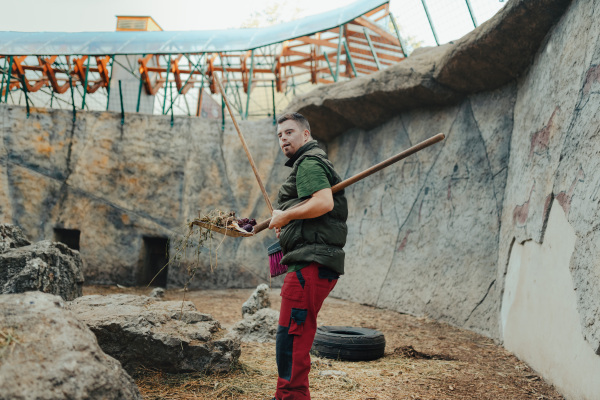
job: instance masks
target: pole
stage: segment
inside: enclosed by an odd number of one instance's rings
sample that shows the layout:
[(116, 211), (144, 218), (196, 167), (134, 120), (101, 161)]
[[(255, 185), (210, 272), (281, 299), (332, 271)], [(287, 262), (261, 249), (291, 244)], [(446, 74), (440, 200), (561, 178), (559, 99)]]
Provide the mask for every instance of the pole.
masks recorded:
[(250, 153), (243, 135), (236, 120), (232, 109), (229, 103), (226, 98), (225, 93), (220, 81), (214, 74), (213, 76), (218, 87), (222, 95), (223, 102), (227, 105), (228, 110), (233, 123), (237, 131), (243, 147), (247, 156), (264, 198), (271, 214), (273, 212), (273, 208), (270, 200), (261, 179), (254, 161)]
[[(222, 93), (222, 105), (221, 103), (222, 109), (222, 130), (224, 133), (225, 125), (225, 118), (224, 113), (225, 115), (225, 106), (224, 95), (224, 91), (220, 93)], [(214, 76), (213, 74), (213, 80), (214, 78), (215, 74)]]
[[(445, 135), (442, 133), (438, 133), (438, 134), (415, 145), (387, 159), (382, 162), (371, 167), (337, 184), (332, 187), (332, 193), (336, 193), (357, 182), (391, 165), (421, 150), (445, 139)], [(253, 233), (256, 234), (268, 228), (270, 222), (270, 218), (254, 226)], [(306, 201), (297, 204), (292, 207), (297, 207), (309, 200), (304, 200)]]
[[(140, 73), (139, 82), (138, 95), (136, 107), (136, 113), (139, 113), (140, 105), (141, 101), (141, 97), (143, 82), (143, 77)], [(143, 58), (144, 57), (147, 55), (143, 54)]]
[(74, 92), (72, 82), (72, 78), (69, 72), (69, 83), (71, 94), (72, 103), (73, 111), (73, 116), (72, 120), (74, 124), (76, 120), (76, 109), (74, 99)]
[(173, 101), (173, 94), (172, 83), (169, 84), (170, 88), (170, 91), (169, 89), (171, 100), (171, 108), (170, 106), (171, 112), (171, 128), (174, 124), (174, 118)]
[(399, 29), (397, 25), (396, 20), (392, 13), (390, 11), (390, 18), (400, 45), (402, 53), (405, 58), (408, 57), (408, 56), (405, 43), (403, 41), (402, 37), (401, 37)]
[(113, 55), (111, 61), (111, 68), (108, 85), (107, 90), (107, 102), (106, 109), (108, 112), (109, 107), (110, 95), (110, 86), (112, 79), (112, 77), (114, 62), (115, 55)]
[(167, 95), (169, 74), (171, 66), (171, 55), (169, 55), (168, 62), (168, 66), (166, 72), (165, 89), (164, 96), (164, 100), (163, 104), (162, 113), (164, 116), (165, 112), (165, 108), (167, 100)]
[(253, 71), (254, 61), (254, 48), (251, 52), (251, 61), (249, 77), (248, 82), (247, 94), (246, 105), (246, 109), (244, 117), (244, 119), (248, 119), (251, 90), (252, 84)]
[(201, 116), (201, 109), (202, 103), (203, 89), (205, 80), (205, 76), (203, 72), (202, 74), (201, 87), (200, 86), (199, 95), (197, 109), (196, 116), (199, 117)]
[(89, 67), (91, 57), (89, 55), (87, 59), (87, 64), (85, 76), (83, 91), (82, 102), (82, 110), (85, 109), (85, 101), (87, 90), (88, 79)]
[(380, 70), (381, 69), (381, 65), (378, 58), (376, 51), (372, 43), (370, 36), (367, 31), (366, 28), (363, 28), (364, 33), (368, 42), (368, 44), (370, 48), (372, 54), (378, 70)]
[(342, 41), (342, 37), (344, 29), (344, 25), (340, 25), (339, 28), (338, 46), (337, 48), (336, 69), (335, 71), (334, 82), (337, 82), (339, 75), (340, 57), (341, 53)]
[(12, 74), (13, 57), (11, 55), (9, 59), (9, 64), (7, 82), (7, 86), (5, 96), (5, 103), (9, 102), (8, 101), (8, 95), (10, 91), (10, 86)]
[(123, 126), (125, 117), (124, 116), (124, 109), (122, 91), (121, 80), (118, 81), (120, 101), (121, 111), (121, 126), (122, 124)]
[(436, 32), (430, 15), (425, 0), (421, 0), (427, 18), (435, 40), (436, 43), (439, 47), (439, 42), (438, 37)]
[(28, 97), (26, 84), (25, 79), (24, 73), (22, 76), (21, 74), (21, 79), (22, 87), (26, 100), (27, 118), (29, 118), (30, 114), (29, 98)]
[(326, 52), (323, 52), (323, 54), (325, 58), (327, 64), (333, 79), (334, 79), (335, 82), (335, 78), (336, 79), (332, 68), (331, 65), (330, 61)]
[(475, 28), (479, 25), (478, 24), (473, 12), (471, 2), (470, 4), (470, 0), (466, 0), (466, 4), (470, 14), (473, 24)]
[[(0, 104), (2, 101), (2, 95), (4, 88), (5, 77), (5, 73), (3, 71), (2, 77), (2, 81), (0, 87)], [(4, 66), (6, 69), (7, 63), (7, 57), (5, 57), (4, 59), (5, 61)]]
[(349, 61), (353, 72), (355, 77), (357, 77), (358, 76), (357, 71), (353, 62), (348, 45), (347, 46), (347, 42), (344, 38), (344, 46), (346, 53), (346, 55)]
[(273, 110), (273, 125), (276, 125), (277, 117), (276, 118), (276, 113), (275, 94), (275, 84), (274, 80), (271, 81), (272, 85), (272, 92)]

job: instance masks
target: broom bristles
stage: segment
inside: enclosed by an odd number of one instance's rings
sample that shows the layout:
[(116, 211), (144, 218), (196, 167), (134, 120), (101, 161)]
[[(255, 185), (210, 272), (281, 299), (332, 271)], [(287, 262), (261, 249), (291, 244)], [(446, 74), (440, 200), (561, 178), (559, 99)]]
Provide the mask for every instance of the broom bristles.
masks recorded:
[(269, 265), (271, 277), (279, 276), (287, 271), (287, 265), (282, 265), (280, 262), (283, 257), (283, 251), (279, 251), (269, 255)]

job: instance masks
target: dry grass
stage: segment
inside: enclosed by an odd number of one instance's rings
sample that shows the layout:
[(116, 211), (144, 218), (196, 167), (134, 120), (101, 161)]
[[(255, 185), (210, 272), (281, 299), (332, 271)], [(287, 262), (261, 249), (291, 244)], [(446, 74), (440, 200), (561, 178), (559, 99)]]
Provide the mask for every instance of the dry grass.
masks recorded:
[[(453, 399), (563, 399), (560, 395), (525, 364), (488, 338), (427, 319), (414, 317), (331, 298), (326, 300), (319, 317), (319, 325), (340, 325), (359, 326), (377, 329), (383, 332), (386, 338), (386, 350), (384, 358), (369, 362), (346, 362), (313, 358), (313, 367), (310, 374), (311, 394), (314, 399), (375, 400), (408, 399), (412, 400)], [(227, 374), (171, 374), (150, 370), (140, 370), (134, 378), (146, 399), (234, 399), (243, 400), (272, 399), (277, 376), (274, 344), (247, 343), (242, 345), (240, 364)], [(200, 311), (211, 313), (226, 328), (241, 319), (241, 305), (253, 291), (249, 289), (194, 291), (186, 293), (186, 299), (193, 301)], [(118, 289), (111, 287), (86, 287), (84, 294), (121, 292), (147, 294), (151, 290), (146, 288)], [(320, 376), (319, 371), (334, 370), (346, 372), (346, 376)], [(183, 293), (169, 289), (165, 299), (182, 300)], [(280, 302), (279, 291), (274, 288), (271, 298), (273, 308), (278, 309)]]
[(14, 329), (10, 328), (4, 330), (0, 330), (0, 359), (8, 352), (12, 352), (17, 344), (20, 344), (19, 338)]

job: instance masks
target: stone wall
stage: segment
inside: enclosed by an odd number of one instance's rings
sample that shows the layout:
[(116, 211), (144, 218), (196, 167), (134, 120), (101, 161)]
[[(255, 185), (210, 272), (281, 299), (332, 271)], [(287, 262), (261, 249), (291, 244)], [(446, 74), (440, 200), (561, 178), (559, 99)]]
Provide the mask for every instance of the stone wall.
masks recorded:
[(492, 92), (474, 96), (453, 107), (405, 112), (379, 127), (369, 131), (352, 130), (330, 143), (329, 149), (336, 166), (348, 177), (439, 132), (446, 133), (446, 140), (427, 149), (349, 188), (349, 235), (347, 247), (347, 273), (335, 289), (335, 295), (360, 302), (419, 315), (426, 315), (494, 337), (498, 336), (497, 320), (489, 308), (497, 305), (497, 299), (489, 296), (496, 285), (501, 217), (513, 120), (512, 114), (516, 98), (515, 84)]
[[(194, 118), (178, 118), (172, 127), (168, 117), (127, 114), (123, 126), (118, 113), (79, 112), (74, 123), (71, 111), (34, 109), (28, 119), (24, 108), (2, 105), (0, 109), (0, 139), (3, 143), (0, 154), (0, 219), (21, 226), (31, 240), (54, 239), (54, 228), (75, 229), (80, 231), (80, 252), (85, 264), (84, 270), (86, 283), (138, 284), (145, 274), (142, 268), (143, 237), (177, 238), (186, 231), (186, 222), (196, 217), (199, 210), (208, 211), (215, 208), (237, 211), (239, 215), (267, 218), (269, 214), (255, 181), (238, 137), (230, 123), (223, 132), (219, 122)], [(212, 272), (208, 253), (201, 256), (201, 268), (190, 286), (203, 287), (251, 287), (268, 280), (265, 256), (267, 243), (274, 241), (272, 234), (244, 241), (228, 238), (219, 251), (219, 265), (214, 268), (216, 254), (212, 254)], [(250, 147), (264, 181), (280, 173), (275, 170), (273, 160), (281, 158), (271, 121), (242, 123)], [(173, 284), (184, 284), (188, 277), (184, 258), (183, 266), (170, 266), (169, 279)], [(172, 240), (170, 252), (174, 256), (176, 240)], [(268, 187), (270, 193), (275, 193), (274, 183)]]

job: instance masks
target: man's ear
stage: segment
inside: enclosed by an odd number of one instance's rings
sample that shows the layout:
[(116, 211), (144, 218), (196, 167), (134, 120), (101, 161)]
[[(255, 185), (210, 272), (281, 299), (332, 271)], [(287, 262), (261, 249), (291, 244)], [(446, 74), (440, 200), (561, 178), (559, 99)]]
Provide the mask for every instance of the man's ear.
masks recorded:
[(311, 135), (310, 131), (306, 129), (305, 129), (303, 133), (304, 134), (304, 138), (308, 141), (309, 138), (310, 140)]

